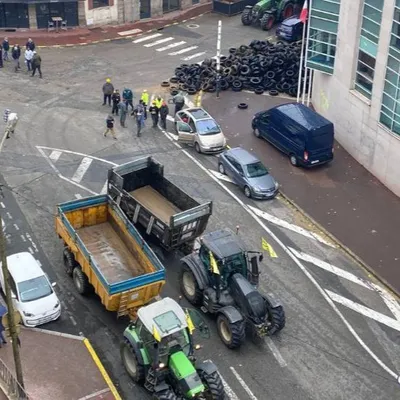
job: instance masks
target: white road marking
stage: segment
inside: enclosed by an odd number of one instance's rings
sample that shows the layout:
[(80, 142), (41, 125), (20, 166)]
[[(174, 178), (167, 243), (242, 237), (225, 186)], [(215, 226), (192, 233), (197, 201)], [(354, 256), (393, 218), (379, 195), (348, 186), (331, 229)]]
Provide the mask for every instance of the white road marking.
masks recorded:
[(225, 175), (220, 173), (217, 171), (212, 170), (208, 170), (212, 175), (221, 180), (231, 183), (235, 184), (232, 179)]
[(182, 58), (182, 60), (187, 61), (200, 56), (204, 55), (207, 52), (198, 52), (200, 53), (196, 53), (192, 55)]
[(75, 196), (77, 199), (81, 199), (83, 196), (80, 194), (75, 194)]
[(20, 236), (24, 243), (25, 242), (27, 241), (24, 235), (22, 233)]
[[(349, 331), (365, 351), (373, 358), (375, 362), (391, 376), (398, 381), (400, 377), (400, 375), (388, 367), (368, 346), (361, 338), (340, 311), (336, 305), (303, 264), (294, 255), (285, 245), (263, 222), (252, 210), (229, 189), (219, 180), (210, 173), (207, 168), (202, 165), (198, 160), (181, 147), (179, 143), (174, 142), (174, 144), (177, 148), (181, 149), (181, 153), (185, 154), (195, 164), (212, 179), (238, 203), (270, 236), (293, 261), (310, 281), (325, 300), (331, 307), (338, 316)], [(171, 140), (172, 140), (165, 131), (161, 131)]]
[(281, 367), (283, 368), (287, 366), (287, 364), (283, 357), (279, 351), (275, 344), (270, 337), (266, 337), (265, 340), (266, 343), (268, 347)]
[(73, 181), (79, 183), (80, 183), (83, 178), (83, 177), (89, 168), (93, 160), (93, 159), (86, 157), (84, 158), (83, 158), (80, 164), (72, 178)]
[(77, 323), (73, 316), (71, 315), (69, 315), (69, 317), (75, 327), (77, 324)]
[(229, 398), (229, 399), (234, 400), (239, 400), (238, 396), (235, 393), (227, 383), (224, 378), (223, 378), (221, 374), (219, 374), (221, 378), (222, 384), (223, 382), (224, 389), (226, 393)]
[(230, 367), (230, 368), (232, 372), (243, 388), (252, 400), (257, 400), (257, 398), (252, 392), (248, 386), (235, 369), (234, 367)]
[(108, 181), (106, 181), (100, 193), (102, 194), (106, 194), (107, 193), (108, 185)]
[(167, 120), (173, 122), (175, 121), (174, 117), (170, 115), (167, 115)]
[(148, 44), (145, 44), (144, 47), (149, 47), (147, 48), (151, 47), (156, 46), (163, 43), (170, 41), (174, 39), (173, 37), (167, 37), (169, 38), (164, 38)]
[(188, 52), (197, 48), (199, 46), (190, 46), (192, 47), (188, 47), (178, 51), (170, 53), (167, 54), (171, 56), (182, 54)]
[(400, 308), (399, 304), (395, 298), (387, 291), (378, 285), (374, 283), (370, 282), (371, 287), (379, 294), (385, 303), (396, 319), (400, 322)]
[(332, 300), (363, 315), (372, 319), (400, 332), (400, 321), (396, 320), (369, 308), (364, 306), (338, 294), (326, 289), (326, 292)]
[(39, 261), (41, 260), (36, 259), (36, 261), (40, 268), (42, 266), (41, 262)]
[(337, 247), (332, 244), (319, 235), (296, 225), (290, 223), (284, 220), (278, 218), (259, 209), (255, 207), (249, 205), (248, 207), (258, 216), (274, 224), (282, 227), (302, 235), (314, 240), (316, 240), (326, 245), (335, 248)]
[(61, 156), (62, 152), (57, 150), (56, 150), (52, 151), (52, 152), (49, 157), (52, 161), (56, 162), (59, 158)]
[(14, 228), (18, 231), (20, 230), (19, 226), (17, 224), (13, 224)]
[(127, 36), (139, 33), (143, 32), (142, 31), (141, 29), (133, 29), (131, 30), (118, 32), (118, 35), (123, 36)]
[(296, 250), (294, 248), (288, 247), (291, 252), (298, 258), (302, 260), (310, 263), (336, 275), (366, 288), (370, 290), (372, 289), (370, 283), (352, 274), (329, 263), (312, 256)]
[(141, 42), (156, 38), (157, 37), (163, 36), (162, 35), (161, 33), (157, 33), (149, 36), (143, 37), (142, 37), (131, 42), (134, 43), (141, 43)]
[(9, 213), (11, 212), (7, 212), (6, 214), (8, 218), (12, 220), (13, 218), (11, 214)]
[(156, 49), (156, 51), (160, 52), (176, 47), (180, 46), (186, 43), (185, 41), (180, 41), (182, 42), (176, 42), (161, 48)]
[(34, 254), (34, 252), (32, 248), (30, 247), (28, 247), (29, 252), (32, 254)]
[(2, 202), (0, 202), (0, 206), (4, 209), (6, 207), (4, 203)]

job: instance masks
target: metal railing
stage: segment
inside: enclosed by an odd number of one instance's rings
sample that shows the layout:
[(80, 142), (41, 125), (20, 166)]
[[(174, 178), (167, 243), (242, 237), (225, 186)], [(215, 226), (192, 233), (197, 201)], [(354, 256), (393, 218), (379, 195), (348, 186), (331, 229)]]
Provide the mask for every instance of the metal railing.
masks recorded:
[(13, 374), (2, 360), (0, 358), (0, 376), (1, 386), (6, 392), (4, 393), (9, 399), (14, 400), (32, 400), (31, 398), (27, 393), (24, 388), (22, 388)]

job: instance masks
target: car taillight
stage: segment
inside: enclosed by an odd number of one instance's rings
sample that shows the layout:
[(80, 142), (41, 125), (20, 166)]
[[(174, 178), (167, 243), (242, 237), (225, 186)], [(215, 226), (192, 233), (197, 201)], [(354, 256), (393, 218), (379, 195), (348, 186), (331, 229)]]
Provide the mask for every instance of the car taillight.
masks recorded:
[(306, 150), (304, 153), (304, 158), (303, 156), (304, 160), (304, 161), (308, 161), (308, 153)]

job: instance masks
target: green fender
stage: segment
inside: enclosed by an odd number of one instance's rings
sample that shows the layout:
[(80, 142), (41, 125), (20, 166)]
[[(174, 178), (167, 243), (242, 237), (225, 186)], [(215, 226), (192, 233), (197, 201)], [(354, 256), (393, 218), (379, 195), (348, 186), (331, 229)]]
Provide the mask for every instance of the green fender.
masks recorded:
[(128, 326), (125, 330), (123, 335), (125, 340), (131, 344), (135, 351), (138, 356), (138, 360), (140, 364), (145, 366), (150, 365), (151, 362), (148, 353), (146, 349), (141, 346), (141, 341), (137, 333), (135, 328), (133, 326), (131, 327)]

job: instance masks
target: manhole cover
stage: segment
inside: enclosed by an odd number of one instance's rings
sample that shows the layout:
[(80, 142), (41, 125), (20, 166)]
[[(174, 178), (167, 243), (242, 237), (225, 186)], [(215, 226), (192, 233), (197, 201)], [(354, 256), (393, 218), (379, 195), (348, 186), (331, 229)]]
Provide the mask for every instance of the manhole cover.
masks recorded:
[(189, 24), (185, 26), (187, 26), (187, 27), (192, 29), (196, 29), (200, 27), (198, 24)]

